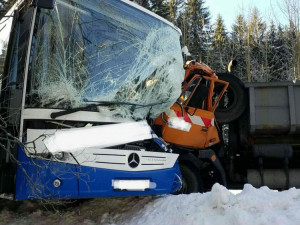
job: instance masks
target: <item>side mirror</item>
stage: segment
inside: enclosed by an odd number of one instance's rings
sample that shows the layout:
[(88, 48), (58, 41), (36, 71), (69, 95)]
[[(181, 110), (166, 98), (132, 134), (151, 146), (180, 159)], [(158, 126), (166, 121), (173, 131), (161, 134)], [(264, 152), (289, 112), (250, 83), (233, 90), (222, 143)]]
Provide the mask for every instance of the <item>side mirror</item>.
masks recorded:
[(55, 0), (34, 0), (32, 4), (32, 5), (37, 7), (40, 8), (48, 9), (52, 9), (54, 8)]

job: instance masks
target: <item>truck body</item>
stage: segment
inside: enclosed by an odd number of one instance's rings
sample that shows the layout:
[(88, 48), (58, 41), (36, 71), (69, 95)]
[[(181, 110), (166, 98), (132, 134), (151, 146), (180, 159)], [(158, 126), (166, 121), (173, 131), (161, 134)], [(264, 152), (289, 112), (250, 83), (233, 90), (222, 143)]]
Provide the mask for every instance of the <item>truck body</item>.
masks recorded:
[[(8, 46), (5, 66), (1, 84), (1, 109), (0, 192), (1, 197), (8, 197), (15, 200), (34, 199), (90, 198), (95, 197), (158, 194), (172, 193), (181, 187), (181, 177), (177, 161), (178, 154), (174, 154), (164, 141), (157, 137), (146, 121), (162, 112), (169, 107), (180, 92), (183, 74), (181, 49), (179, 39), (181, 34), (179, 30), (167, 21), (129, 1), (109, 0), (59, 0), (57, 1), (24, 1), (15, 12)], [(172, 40), (168, 45), (166, 40)]]
[[(293, 187), (300, 188), (300, 182), (299, 176), (300, 170), (299, 164), (300, 156), (300, 105), (298, 100), (300, 96), (300, 82), (272, 82), (270, 83), (250, 83), (245, 85), (249, 99), (249, 104), (245, 113), (241, 118), (230, 126), (234, 130), (238, 129), (237, 140), (232, 142), (232, 146), (228, 148), (233, 148), (236, 153), (235, 157), (236, 165), (231, 174), (231, 178), (237, 178), (236, 172), (247, 174), (247, 180), (244, 174), (244, 180), (256, 187), (265, 185), (271, 188), (282, 189)], [(229, 144), (231, 139), (234, 131), (229, 133)]]

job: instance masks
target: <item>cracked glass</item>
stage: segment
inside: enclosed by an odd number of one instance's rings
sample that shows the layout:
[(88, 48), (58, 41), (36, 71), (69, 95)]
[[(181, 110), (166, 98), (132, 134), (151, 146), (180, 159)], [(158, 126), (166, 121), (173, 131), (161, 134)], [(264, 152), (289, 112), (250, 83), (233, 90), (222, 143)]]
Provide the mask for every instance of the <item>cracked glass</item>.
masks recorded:
[(184, 77), (183, 62), (180, 44), (180, 32), (173, 26), (125, 2), (114, 0), (57, 0), (54, 10), (41, 9), (37, 14), (36, 27), (34, 34), (27, 89), (26, 107), (35, 108), (50, 108), (67, 109), (85, 106), (91, 101), (126, 102), (152, 106), (139, 107), (123, 104), (110, 105), (109, 107), (101, 107), (100, 111), (112, 116), (142, 119), (148, 116), (153, 118), (170, 107), (180, 95), (182, 82)]

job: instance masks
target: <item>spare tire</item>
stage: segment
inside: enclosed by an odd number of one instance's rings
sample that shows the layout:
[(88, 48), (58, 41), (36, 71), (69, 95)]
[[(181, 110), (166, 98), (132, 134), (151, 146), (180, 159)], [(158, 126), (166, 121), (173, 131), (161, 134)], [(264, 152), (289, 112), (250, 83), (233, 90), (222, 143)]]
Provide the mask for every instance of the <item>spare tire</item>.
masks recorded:
[[(240, 79), (231, 74), (225, 73), (216, 74), (218, 75), (219, 79), (225, 81), (229, 82), (229, 84), (228, 88), (222, 98), (217, 108), (216, 107), (215, 116), (217, 121), (222, 124), (229, 123), (235, 120), (240, 117), (245, 110), (247, 103), (247, 98), (243, 83), (242, 83)], [(223, 85), (216, 83), (214, 91), (214, 96), (218, 95), (222, 90), (223, 86)]]

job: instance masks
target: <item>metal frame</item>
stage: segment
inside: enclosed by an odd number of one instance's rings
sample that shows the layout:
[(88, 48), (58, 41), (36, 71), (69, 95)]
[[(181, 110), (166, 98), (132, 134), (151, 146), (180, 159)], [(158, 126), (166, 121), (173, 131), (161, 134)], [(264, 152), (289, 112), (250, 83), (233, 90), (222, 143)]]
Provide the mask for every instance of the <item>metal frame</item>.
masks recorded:
[[(225, 81), (221, 80), (220, 80), (216, 77), (203, 76), (199, 75), (195, 75), (189, 82), (185, 87), (182, 92), (183, 93), (185, 92), (187, 88), (189, 88), (191, 84), (196, 78), (200, 77), (200, 78), (195, 87), (193, 91), (189, 97), (185, 102), (183, 106), (186, 107), (194, 94), (202, 79), (202, 78), (210, 81), (209, 90), (209, 92), (207, 98), (207, 109), (205, 109), (205, 110), (213, 112), (215, 111), (222, 97), (227, 89), (229, 85), (229, 83)], [(212, 101), (212, 99), (215, 83), (219, 83), (224, 84), (224, 86), (222, 91), (219, 95), (217, 99), (214, 104), (213, 106)]]
[(37, 11), (37, 7), (34, 7), (34, 11), (33, 13), (31, 26), (29, 39), (28, 44), (26, 60), (24, 75), (23, 94), (21, 107), (21, 111), (20, 128), (19, 137), (20, 141), (22, 141), (23, 131), (24, 122), (23, 113), (25, 106), (25, 101), (27, 89), (28, 71), (29, 64), (32, 44), (32, 39), (34, 30), (34, 26), (36, 18)]

